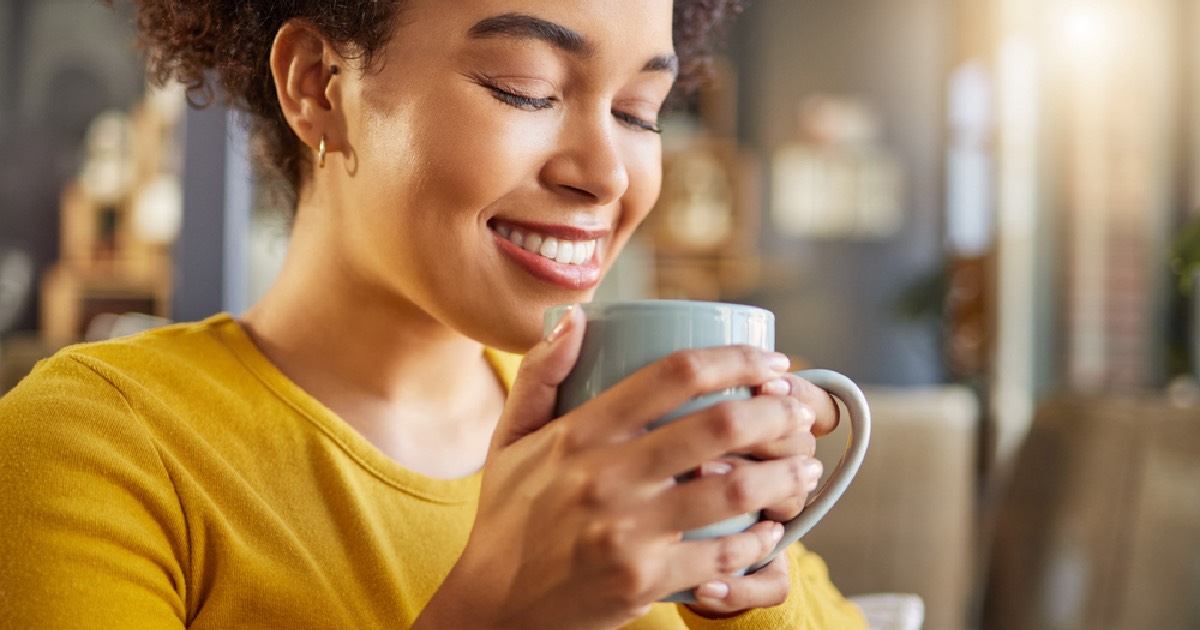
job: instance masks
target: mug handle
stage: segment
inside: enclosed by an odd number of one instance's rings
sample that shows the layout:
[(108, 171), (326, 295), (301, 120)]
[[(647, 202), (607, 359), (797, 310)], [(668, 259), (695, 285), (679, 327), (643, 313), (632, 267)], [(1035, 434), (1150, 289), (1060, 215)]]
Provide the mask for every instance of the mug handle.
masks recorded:
[(784, 524), (785, 531), (781, 540), (765, 561), (750, 567), (747, 572), (753, 572), (764, 566), (790, 545), (807, 533), (830, 509), (841, 497), (856, 474), (865, 456), (870, 437), (871, 420), (869, 407), (862, 391), (856, 384), (844, 375), (830, 370), (812, 369), (792, 373), (810, 382), (833, 395), (844, 403), (848, 411), (851, 433), (848, 447), (838, 464), (823, 485), (809, 499), (803, 511), (797, 516)]
[[(766, 565), (785, 549), (804, 535), (823, 517), (843, 494), (857, 472), (865, 456), (870, 437), (871, 420), (869, 407), (862, 391), (853, 381), (841, 374), (830, 370), (812, 369), (792, 373), (805, 379), (836, 397), (845, 404), (849, 417), (851, 434), (848, 447), (838, 464), (822, 486), (810, 497), (803, 511), (797, 516), (784, 524), (785, 531), (781, 540), (765, 560), (748, 568), (744, 573), (752, 573)], [(660, 601), (691, 604), (696, 601), (693, 588), (674, 593)]]

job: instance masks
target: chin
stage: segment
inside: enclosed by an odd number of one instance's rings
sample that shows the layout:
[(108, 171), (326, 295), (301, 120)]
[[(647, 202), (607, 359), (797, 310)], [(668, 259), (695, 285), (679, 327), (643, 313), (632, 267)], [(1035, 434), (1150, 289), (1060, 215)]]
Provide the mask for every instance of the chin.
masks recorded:
[(515, 323), (498, 318), (487, 322), (479, 322), (479, 328), (473, 330), (462, 330), (463, 333), (487, 347), (516, 354), (525, 354), (542, 339), (542, 325), (540, 313), (535, 321), (531, 320), (526, 322)]
[(473, 311), (463, 319), (459, 319), (456, 327), (461, 333), (490, 348), (523, 355), (541, 341), (544, 335), (544, 315), (547, 309), (566, 304), (580, 304), (592, 301), (594, 291), (562, 291), (548, 292), (542, 287), (535, 285), (534, 290), (516, 291), (495, 300), (481, 317), (479, 311)]

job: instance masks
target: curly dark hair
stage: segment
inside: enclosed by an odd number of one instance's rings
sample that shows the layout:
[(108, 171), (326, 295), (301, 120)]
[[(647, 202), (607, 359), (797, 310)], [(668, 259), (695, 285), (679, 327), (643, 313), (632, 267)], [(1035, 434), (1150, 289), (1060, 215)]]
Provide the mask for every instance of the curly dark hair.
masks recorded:
[[(375, 55), (387, 44), (404, 0), (353, 0), (219, 0), (211, 3), (192, 0), (134, 0), (140, 47), (146, 55), (149, 79), (160, 86), (175, 79), (187, 87), (189, 104), (200, 108), (214, 102), (218, 90), (230, 105), (247, 112), (257, 160), (265, 174), (279, 178), (290, 207), (294, 208), (310, 155), (285, 120), (277, 98), (268, 58), (275, 34), (286, 21), (300, 17), (317, 27), (344, 56), (353, 52), (365, 68), (370, 68)], [(720, 38), (722, 27), (743, 10), (744, 0), (674, 0), (673, 39), (681, 67), (675, 93), (689, 93), (709, 75), (714, 45)], [(115, 0), (101, 0), (111, 7)]]

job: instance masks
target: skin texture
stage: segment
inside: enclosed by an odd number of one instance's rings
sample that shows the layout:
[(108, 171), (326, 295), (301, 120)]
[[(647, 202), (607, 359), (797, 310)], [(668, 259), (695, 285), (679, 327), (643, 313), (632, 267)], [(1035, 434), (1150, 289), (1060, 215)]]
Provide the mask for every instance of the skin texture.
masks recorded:
[[(341, 55), (309, 24), (292, 20), (278, 32), (270, 59), (283, 112), (302, 143), (314, 150), (313, 169), (302, 186), (289, 256), (272, 290), (242, 318), (253, 339), (281, 370), (403, 466), (434, 477), (459, 477), (484, 467), (484, 484), (476, 526), (460, 561), (423, 614), (417, 627), (611, 628), (642, 614), (650, 603), (673, 591), (699, 584), (697, 612), (716, 617), (784, 601), (789, 584), (780, 561), (751, 576), (733, 577), (730, 572), (765, 557), (781, 529), (772, 521), (719, 541), (681, 542), (679, 532), (729, 516), (763, 508), (772, 519), (796, 515), (821, 469), (811, 458), (815, 436), (833, 430), (838, 414), (825, 393), (787, 374), (782, 356), (742, 347), (681, 353), (651, 366), (604, 395), (550, 424), (554, 390), (576, 358), (585, 323), (575, 311), (550, 339), (539, 341), (542, 311), (550, 305), (584, 302), (655, 201), (660, 185), (660, 140), (651, 129), (673, 83), (670, 0), (481, 0), (470, 2), (412, 0), (401, 13), (397, 33), (369, 69)], [(492, 229), (505, 223), (601, 233), (593, 270), (558, 270), (554, 281), (532, 271)], [(698, 393), (747, 384), (762, 395), (699, 412), (649, 434), (644, 425)], [(484, 346), (529, 353), (508, 397), (481, 354)], [(703, 473), (697, 483), (672, 484), (674, 475), (699, 468)], [(324, 138), (328, 152), (325, 168), (316, 168), (315, 150)], [(751, 454), (754, 460), (724, 459), (726, 453)]]

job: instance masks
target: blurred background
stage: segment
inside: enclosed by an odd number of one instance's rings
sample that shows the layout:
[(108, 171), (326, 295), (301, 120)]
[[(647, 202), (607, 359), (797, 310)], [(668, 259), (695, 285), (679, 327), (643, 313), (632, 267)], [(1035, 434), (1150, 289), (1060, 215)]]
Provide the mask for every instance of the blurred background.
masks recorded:
[[(664, 119), (664, 189), (656, 211), (600, 291), (600, 297), (665, 297), (724, 300), (765, 306), (778, 314), (778, 346), (802, 364), (840, 370), (864, 385), (876, 416), (872, 447), (859, 478), (836, 509), (805, 540), (827, 559), (833, 579), (848, 595), (904, 593), (922, 598), (926, 628), (1200, 628), (1200, 293), (1192, 282), (1200, 266), (1200, 2), (1188, 0), (754, 0), (734, 27), (712, 83)], [(37, 360), (66, 344), (247, 307), (269, 284), (287, 247), (287, 220), (251, 166), (238, 116), (218, 108), (191, 110), (178, 89), (149, 89), (133, 48), (128, 11), (103, 9), (95, 0), (0, 0), (0, 393), (15, 384)], [(835, 434), (820, 446), (831, 469), (845, 440)]]

